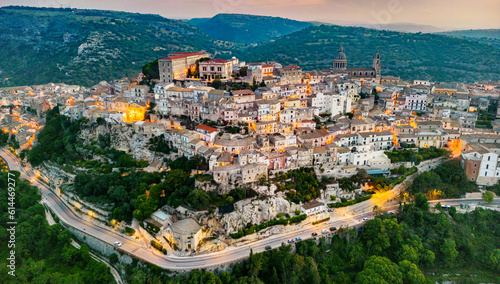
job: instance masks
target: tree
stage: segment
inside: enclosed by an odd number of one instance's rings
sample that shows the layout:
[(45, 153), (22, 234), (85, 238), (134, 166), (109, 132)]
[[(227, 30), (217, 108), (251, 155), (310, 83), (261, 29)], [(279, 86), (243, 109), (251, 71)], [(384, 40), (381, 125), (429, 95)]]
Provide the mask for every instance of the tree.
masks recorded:
[(491, 251), (490, 257), (490, 261), (492, 269), (496, 272), (500, 272), (500, 249), (495, 249)]
[(411, 262), (407, 260), (402, 260), (404, 261), (399, 262), (399, 268), (401, 272), (403, 275), (403, 282), (406, 284), (418, 284), (425, 283), (425, 276), (415, 263), (411, 263)]
[(486, 191), (482, 196), (483, 201), (484, 201), (488, 204), (492, 204), (494, 199), (494, 195), (493, 192), (489, 191)]
[(381, 218), (377, 218), (367, 222), (363, 229), (362, 239), (369, 255), (380, 255), (384, 251), (390, 247), (390, 240), (385, 226)]
[(149, 79), (159, 79), (159, 70), (158, 59), (155, 60), (146, 64), (142, 67), (142, 72), (145, 77)]
[(118, 261), (118, 257), (116, 253), (114, 253), (110, 255), (109, 260), (112, 265), (116, 264)]
[(365, 169), (359, 169), (356, 175), (359, 179), (361, 181), (362, 181), (368, 178), (368, 175)]
[(193, 208), (198, 209), (202, 209), (206, 208), (209, 204), (210, 202), (210, 198), (205, 191), (201, 190), (192, 190), (187, 197), (188, 202), (190, 203)]
[(429, 204), (427, 198), (421, 193), (417, 193), (414, 200), (415, 206), (423, 210), (424, 211), (428, 211), (429, 209)]
[(441, 247), (441, 251), (443, 259), (443, 260), (447, 265), (451, 265), (454, 262), (458, 255), (458, 251), (456, 249), (456, 244), (454, 240), (450, 238), (445, 238), (447, 239), (444, 239), (442, 244)]
[(403, 284), (403, 275), (398, 266), (389, 259), (385, 257), (377, 256), (372, 256), (365, 262), (363, 270), (356, 276), (356, 283), (361, 284), (390, 283), (399, 284)]
[(222, 83), (220, 79), (214, 79), (212, 83), (210, 84), (211, 86), (212, 87), (216, 89), (220, 89), (222, 85)]

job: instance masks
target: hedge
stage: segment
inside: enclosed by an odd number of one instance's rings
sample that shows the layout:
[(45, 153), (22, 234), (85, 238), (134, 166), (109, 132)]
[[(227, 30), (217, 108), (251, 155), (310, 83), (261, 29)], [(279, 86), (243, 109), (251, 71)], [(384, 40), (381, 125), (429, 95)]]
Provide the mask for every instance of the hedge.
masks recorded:
[(330, 217), (316, 221), (312, 222), (313, 225), (317, 224), (330, 220)]
[(151, 240), (150, 244), (155, 248), (160, 251), (164, 254), (166, 255), (167, 254), (167, 250), (164, 248), (163, 247), (160, 243), (154, 240)]
[(331, 208), (337, 208), (344, 207), (356, 204), (370, 199), (371, 197), (371, 195), (369, 195), (364, 197), (356, 199), (338, 203), (330, 203), (327, 205)]
[(252, 225), (251, 227), (247, 228), (241, 229), (236, 233), (234, 233), (230, 234), (232, 238), (237, 239), (247, 235), (249, 235), (264, 229), (271, 226), (278, 225), (287, 225), (297, 223), (299, 223), (307, 218), (307, 214), (304, 214), (290, 218), (285, 219), (281, 218), (277, 220), (271, 220), (269, 221), (256, 226), (257, 225)]

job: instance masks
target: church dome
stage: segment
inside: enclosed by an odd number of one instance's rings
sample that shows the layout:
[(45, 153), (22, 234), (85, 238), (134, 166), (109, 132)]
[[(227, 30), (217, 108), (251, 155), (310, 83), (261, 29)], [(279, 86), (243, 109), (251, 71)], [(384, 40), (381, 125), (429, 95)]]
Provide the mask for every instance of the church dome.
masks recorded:
[(344, 47), (340, 46), (338, 54), (336, 55), (334, 59), (341, 60), (345, 60), (347, 59), (345, 53), (343, 52), (343, 48)]

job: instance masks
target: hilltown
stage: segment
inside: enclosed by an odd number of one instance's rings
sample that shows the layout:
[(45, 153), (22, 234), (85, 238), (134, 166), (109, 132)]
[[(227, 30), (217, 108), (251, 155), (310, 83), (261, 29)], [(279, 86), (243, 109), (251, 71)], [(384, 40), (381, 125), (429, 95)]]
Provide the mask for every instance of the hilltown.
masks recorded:
[[(44, 112), (59, 105), (60, 113), (74, 120), (86, 119), (92, 122), (103, 122), (110, 127), (124, 127), (145, 141), (158, 136), (176, 150), (165, 156), (153, 154), (145, 147), (139, 151), (125, 146), (120, 149), (148, 162), (147, 171), (168, 171), (168, 162), (182, 156), (187, 158), (202, 157), (208, 164), (208, 169), (202, 174), (210, 174), (224, 192), (239, 187), (258, 187), (269, 175), (301, 168), (313, 168), (318, 176), (340, 178), (353, 176), (363, 169), (369, 175), (386, 176), (402, 165), (408, 168), (421, 161), (392, 161), (387, 153), (397, 149), (409, 149), (444, 148), (459, 158), (468, 178), (482, 185), (494, 185), (500, 178), (500, 119), (500, 82), (479, 82), (472, 84), (427, 81), (423, 80), (405, 81), (393, 76), (382, 76), (381, 56), (375, 53), (372, 67), (367, 68), (347, 68), (347, 56), (341, 46), (330, 70), (304, 71), (298, 66), (283, 66), (276, 62), (245, 63), (233, 57), (229, 60), (211, 59), (209, 54), (202, 52), (176, 52), (158, 61), (159, 78), (146, 84), (142, 73), (135, 79), (126, 78), (109, 82), (104, 81), (90, 88), (51, 83), (47, 85), (0, 88), (2, 110), (1, 119), (3, 132), (13, 135), (17, 143), (17, 155), (36, 145), (36, 137), (44, 127)], [(286, 210), (296, 209), (307, 214), (313, 214), (326, 203), (355, 198), (353, 193), (340, 189), (338, 184), (332, 186), (318, 199)], [(191, 219), (185, 219), (169, 225), (166, 231), (187, 230), (196, 235), (200, 229), (198, 224)], [(151, 218), (163, 228), (166, 215), (156, 211)], [(237, 231), (241, 226), (225, 227), (229, 232)]]

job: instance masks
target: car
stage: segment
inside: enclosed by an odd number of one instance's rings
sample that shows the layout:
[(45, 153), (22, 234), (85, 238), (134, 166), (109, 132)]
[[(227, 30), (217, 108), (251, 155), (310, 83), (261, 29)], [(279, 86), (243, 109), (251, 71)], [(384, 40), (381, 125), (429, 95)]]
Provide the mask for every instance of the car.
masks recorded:
[(327, 234), (330, 232), (328, 230), (324, 229), (320, 232), (323, 234)]
[(295, 240), (297, 242), (301, 241), (302, 239), (300, 237), (296, 237)]
[(332, 232), (337, 230), (336, 227), (331, 227), (330, 230)]
[(313, 237), (318, 235), (318, 234), (314, 232), (313, 234), (312, 232), (312, 235)]
[(114, 243), (115, 246), (120, 247), (121, 247), (122, 244), (121, 243), (117, 241), (117, 242)]
[(396, 214), (392, 211), (388, 211), (388, 214), (392, 215)]
[(265, 250), (271, 250), (272, 248), (272, 247), (268, 245), (268, 246), (265, 247)]
[(295, 240), (292, 239), (288, 240), (289, 245), (290, 244), (295, 242), (293, 241)]
[(366, 218), (363, 218), (362, 221), (364, 222), (366, 222), (370, 219)]

